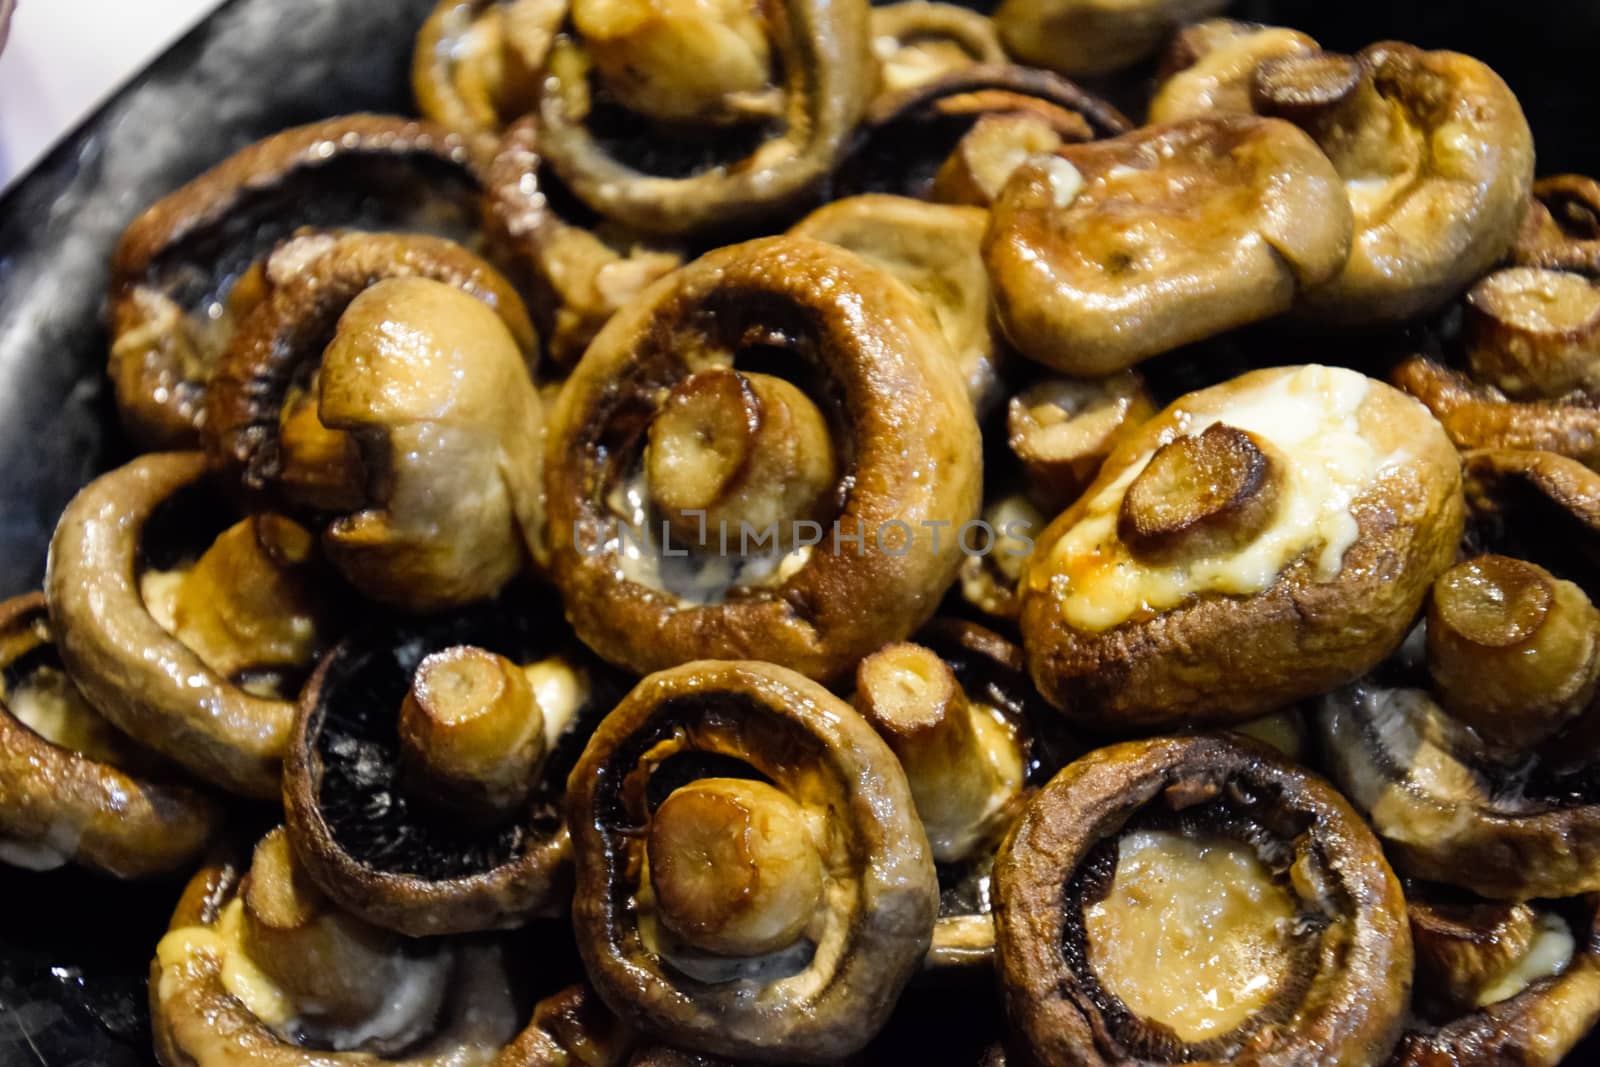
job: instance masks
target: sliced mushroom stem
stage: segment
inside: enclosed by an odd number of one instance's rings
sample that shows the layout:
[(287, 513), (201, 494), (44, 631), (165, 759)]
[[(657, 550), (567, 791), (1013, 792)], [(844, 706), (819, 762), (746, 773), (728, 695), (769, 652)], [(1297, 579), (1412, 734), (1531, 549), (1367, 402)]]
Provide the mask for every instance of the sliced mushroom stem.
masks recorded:
[(904, 766), (917, 810), (925, 826), (935, 858), (946, 863), (961, 860), (992, 835), (1000, 816), (1022, 791), (1023, 759), (1017, 736), (1000, 721), (971, 705), (949, 665), (932, 651), (916, 644), (893, 644), (864, 659), (857, 670), (857, 706), (884, 738)]
[(1019, 165), (1031, 155), (1054, 153), (1063, 143), (1060, 133), (1042, 117), (1021, 112), (982, 115), (962, 138), (936, 174), (930, 194), (933, 199), (947, 203), (989, 207)]
[(664, 512), (676, 535), (704, 548), (721, 543), (725, 534), (737, 537), (743, 523), (760, 532), (776, 526), (780, 547), (792, 543), (796, 521), (811, 519), (834, 486), (837, 464), (826, 418), (805, 393), (785, 380), (762, 374), (744, 374), (726, 367), (696, 372), (678, 384), (650, 427), (646, 463), (652, 501)]
[(1285, 466), (1271, 445), (1254, 434), (1218, 422), (1200, 433), (1181, 436), (1158, 449), (1142, 472), (1129, 484), (1118, 515), (1118, 533), (1134, 552), (1147, 558), (1203, 557), (1227, 551), (1252, 540), (1272, 521), (1278, 506)]
[(1473, 375), (1519, 400), (1559, 397), (1576, 389), (1589, 390), (1600, 385), (1600, 289), (1583, 276), (1557, 271), (1516, 266), (1484, 277), (1468, 294), (1466, 306), (1466, 348)]
[(672, 792), (653, 815), (646, 850), (651, 882), (663, 924), (692, 947), (729, 956), (755, 956), (792, 944), (813, 920), (823, 899), (823, 870), (821, 856), (801, 807), (785, 793), (759, 780), (701, 778)]
[(1307, 54), (1292, 54), (1264, 60), (1253, 72), (1250, 89), (1251, 102), (1259, 113), (1305, 125), (1351, 98), (1361, 83), (1361, 66), (1353, 57), (1336, 53), (1316, 52)]
[(218, 674), (231, 677), (247, 669), (268, 669), (301, 666), (311, 661), (318, 640), (317, 605), (312, 589), (310, 569), (316, 545), (310, 532), (283, 516), (265, 514), (241, 521), (221, 534), (183, 578), (171, 605), (172, 632)]
[(475, 646), (455, 646), (432, 654), (421, 662), (401, 708), (398, 726), (403, 759), (421, 785), (447, 804), (504, 815), (525, 805), (547, 751), (543, 713), (526, 672), (504, 657)]
[[(243, 906), (238, 925), (239, 949), (246, 958), (288, 1001), (281, 1006), (295, 1016), (311, 1016), (333, 1025), (348, 1026), (376, 1016), (396, 994), (394, 966), (402, 939), (334, 909), (299, 868), (286, 835), (280, 827), (258, 843), (242, 893)], [(236, 966), (224, 974), (235, 976), (235, 985), (248, 984), (248, 969)], [(438, 981), (435, 997), (443, 997), (445, 983)]]
[(1485, 742), (1503, 754), (1517, 756), (1556, 735), (1591, 704), (1600, 680), (1600, 615), (1581, 588), (1532, 563), (1497, 555), (1486, 555), (1451, 568), (1434, 583), (1427, 619), (1428, 666), (1445, 708), (1474, 729)]

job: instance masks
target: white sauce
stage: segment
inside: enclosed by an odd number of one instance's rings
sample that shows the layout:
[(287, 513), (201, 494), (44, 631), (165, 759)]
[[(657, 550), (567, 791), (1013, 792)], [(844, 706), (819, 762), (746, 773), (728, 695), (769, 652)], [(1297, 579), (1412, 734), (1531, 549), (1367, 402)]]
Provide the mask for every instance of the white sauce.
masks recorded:
[(1561, 974), (1570, 963), (1577, 944), (1567, 924), (1559, 916), (1547, 913), (1540, 916), (1539, 927), (1527, 952), (1504, 974), (1480, 994), (1476, 1005), (1480, 1008), (1508, 999), (1521, 993), (1536, 981)]

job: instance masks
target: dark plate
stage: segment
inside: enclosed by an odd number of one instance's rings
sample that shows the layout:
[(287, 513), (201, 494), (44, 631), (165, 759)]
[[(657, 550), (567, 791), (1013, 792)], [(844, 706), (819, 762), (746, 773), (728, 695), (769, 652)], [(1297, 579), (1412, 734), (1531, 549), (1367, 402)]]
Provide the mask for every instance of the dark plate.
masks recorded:
[[(102, 376), (106, 345), (102, 316), (108, 257), (122, 228), (142, 207), (251, 140), (288, 126), (343, 112), (410, 110), (407, 69), (412, 38), (433, 0), (232, 0), (103, 107), (0, 202), (0, 596), (38, 588), (50, 531), (68, 498), (84, 482), (125, 455)], [(175, 885), (122, 886), (70, 872), (35, 875), (0, 868), (0, 1063), (115, 1066), (149, 1063), (143, 1004), (144, 971), (178, 889)], [(1593, 137), (1594, 56), (1600, 53), (1600, 4), (1573, 1), (1433, 0), (1244, 0), (1236, 14), (1306, 29), (1329, 47), (1348, 49), (1385, 37), (1477, 54), (1503, 74), (1525, 104), (1538, 141), (1541, 172), (1600, 172), (1600, 139)], [(915, 1021), (896, 1019), (899, 1031), (953, 1014), (929, 1003)], [(1590, 1044), (1573, 1055), (1574, 1064), (1600, 1063), (1600, 1046)], [(928, 1062), (972, 1061), (950, 1053), (964, 1043), (954, 1039)]]

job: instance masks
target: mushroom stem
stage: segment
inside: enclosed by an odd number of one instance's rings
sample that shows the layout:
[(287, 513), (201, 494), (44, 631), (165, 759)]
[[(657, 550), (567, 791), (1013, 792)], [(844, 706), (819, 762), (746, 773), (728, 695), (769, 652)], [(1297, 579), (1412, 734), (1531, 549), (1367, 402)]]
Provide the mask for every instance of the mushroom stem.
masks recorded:
[(837, 464), (825, 416), (801, 390), (782, 379), (719, 367), (690, 375), (675, 387), (650, 427), (646, 466), (652, 500), (665, 514), (675, 534), (703, 548), (718, 544), (724, 533), (736, 537), (744, 524), (760, 532), (776, 526), (780, 547), (793, 542), (795, 522), (813, 517), (833, 487)]
[(1148, 559), (1197, 558), (1226, 552), (1253, 540), (1272, 520), (1277, 510), (1284, 466), (1272, 446), (1254, 434), (1217, 422), (1200, 433), (1176, 438), (1158, 449), (1142, 472), (1128, 486), (1118, 516), (1118, 534), (1136, 554)]
[(1138, 374), (1130, 371), (1103, 380), (1052, 379), (1036, 383), (1010, 399), (1007, 424), (1010, 447), (1024, 465), (1030, 498), (1042, 509), (1057, 514), (1081, 495), (1095, 477), (1106, 458), (1137, 427), (1152, 418), (1157, 412)]
[(1053, 153), (1064, 143), (1060, 133), (1042, 117), (1024, 112), (987, 114), (977, 120), (940, 167), (933, 181), (930, 198), (946, 203), (970, 205), (987, 208), (999, 194), (1015, 169), (1029, 156)]
[(1557, 397), (1577, 389), (1591, 390), (1600, 385), (1600, 289), (1587, 279), (1575, 274), (1517, 266), (1497, 272), (1481, 280), (1467, 295), (1465, 328), (1468, 359), (1475, 378), (1488, 382), (1518, 401)]
[(972, 706), (948, 664), (931, 650), (912, 643), (891, 644), (863, 660), (858, 668), (856, 702), (863, 715), (886, 740), (905, 769), (916, 808), (924, 824), (935, 858), (943, 862), (960, 861), (993, 834), (998, 820), (1021, 791), (1023, 772), (1022, 751), (1015, 735), (997, 719)]
[(441, 801), (473, 812), (510, 813), (525, 805), (547, 750), (543, 713), (526, 672), (502, 656), (473, 646), (456, 646), (434, 653), (421, 661), (401, 708), (398, 727), (404, 762), (421, 785)]
[(696, 949), (732, 956), (755, 956), (790, 945), (804, 932), (823, 901), (823, 862), (802, 810), (787, 794), (763, 782), (739, 779), (702, 779), (677, 789), (660, 806), (652, 819), (646, 849), (651, 882), (665, 927)]
[(1267, 59), (1257, 66), (1252, 76), (1250, 90), (1251, 102), (1259, 113), (1305, 125), (1351, 98), (1361, 83), (1362, 67), (1353, 57), (1335, 53), (1316, 52), (1308, 54), (1293, 54)]
[(1600, 615), (1579, 586), (1557, 578), (1535, 564), (1498, 555), (1486, 555), (1451, 568), (1434, 583), (1427, 619), (1427, 663), (1445, 708), (1472, 727), (1490, 747), (1510, 757), (1522, 756), (1532, 747), (1550, 739), (1590, 706), (1600, 680)]
[(299, 666), (311, 661), (318, 639), (317, 614), (309, 573), (316, 545), (311, 534), (290, 519), (266, 513), (238, 523), (221, 534), (180, 581), (170, 606), (171, 631), (217, 673), (231, 677), (246, 669), (267, 669)]

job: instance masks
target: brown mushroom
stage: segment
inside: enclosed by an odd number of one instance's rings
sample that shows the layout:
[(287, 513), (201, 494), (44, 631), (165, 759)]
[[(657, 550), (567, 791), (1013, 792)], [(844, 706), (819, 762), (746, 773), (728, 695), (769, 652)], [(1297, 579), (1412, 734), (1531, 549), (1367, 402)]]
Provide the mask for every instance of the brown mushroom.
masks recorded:
[(477, 940), (410, 942), (337, 910), (305, 877), (280, 828), (261, 840), (246, 874), (227, 863), (204, 867), (187, 888), (157, 949), (148, 984), (157, 1058), (166, 1066), (222, 1067), (242, 1064), (289, 1067), (400, 1062), (418, 1067), (488, 1067), (515, 1033), (518, 1019), (502, 945)]
[(1262, 370), (1180, 399), (1118, 447), (1084, 495), (1040, 536), (1022, 585), (1022, 630), (1032, 673), (1044, 696), (1073, 720), (1103, 731), (1125, 733), (1181, 725), (1240, 723), (1354, 678), (1386, 657), (1405, 637), (1434, 578), (1453, 562), (1464, 519), (1459, 462), (1444, 434), (1420, 405), (1382, 384), (1345, 369), (1310, 366)]
[(574, 365), (597, 332), (617, 309), (635, 300), (646, 286), (683, 264), (681, 254), (611, 225), (597, 226), (569, 204), (571, 197), (552, 180), (540, 151), (537, 119), (530, 116), (512, 124), (499, 145), (486, 179), (485, 227), (500, 256), (527, 276), (546, 353), (559, 367)]
[(287, 130), (249, 146), (147, 209), (125, 230), (113, 260), (110, 298), (112, 339), (109, 370), (123, 424), (137, 443), (148, 448), (195, 448), (204, 416), (209, 378), (240, 323), (273, 286), (259, 262), (275, 243), (305, 225), (385, 229), (426, 224), (431, 230), (465, 237), (477, 233), (480, 161), (461, 140), (438, 126), (390, 116), (353, 115)]
[[(885, 641), (906, 636), (931, 614), (959, 564), (960, 550), (949, 530), (936, 547), (934, 534), (975, 517), (979, 501), (979, 439), (971, 405), (932, 316), (912, 293), (887, 273), (836, 246), (785, 236), (719, 249), (660, 282), (607, 324), (565, 385), (552, 426), (547, 474), (552, 573), (579, 636), (607, 660), (642, 672), (699, 658), (759, 656), (819, 678), (836, 677)], [(751, 412), (801, 425), (827, 427), (838, 474), (825, 501), (789, 487), (814, 485), (808, 461), (749, 421)], [(676, 509), (692, 495), (715, 504), (725, 488), (736, 488), (718, 527), (707, 510), (705, 533), (687, 544), (663, 531), (651, 508)], [(726, 381), (781, 377), (784, 412), (768, 414), (744, 387), (706, 391), (704, 375)], [(759, 456), (772, 484), (744, 484), (730, 458)], [(685, 396), (696, 397), (696, 417), (661, 425)], [(662, 464), (662, 450), (712, 461), (703, 466)], [(723, 395), (735, 407), (718, 414), (714, 397)]]
[(306, 507), (328, 500), (292, 500), (298, 485), (293, 448), (297, 390), (315, 388), (316, 423), (354, 446), (331, 451), (355, 466), (330, 480), (355, 496), (325, 520), (321, 541), (331, 561), (351, 584), (372, 599), (420, 612), (467, 603), (492, 595), (540, 553), (542, 406), (529, 374), (535, 341), (522, 304), (500, 274), (466, 250), (438, 239), (405, 235), (348, 235), (273, 292), (234, 341), (213, 379), (205, 438), (213, 457), (237, 472), (247, 489), (272, 491)]
[(989, 208), (1017, 168), (1031, 156), (1054, 153), (1063, 143), (1061, 136), (1041, 117), (1023, 112), (1002, 112), (981, 115), (956, 144), (949, 157), (941, 165), (927, 194), (935, 201)]
[(990, 501), (983, 510), (979, 530), (987, 536), (985, 541), (973, 541), (961, 562), (958, 587), (964, 600), (984, 615), (1013, 622), (1021, 611), (1017, 588), (1034, 545), (1033, 538), (1045, 528), (1048, 520), (1023, 493), (1010, 493)]
[(991, 20), (971, 8), (925, 0), (903, 0), (883, 6), (872, 7), (870, 18), (873, 55), (879, 66), (879, 92), (900, 92), (970, 65), (981, 63), (1004, 63), (1006, 58)]
[(1408, 1029), (1391, 1062), (1397, 1067), (1461, 1067), (1468, 1064), (1502, 1064), (1512, 1067), (1559, 1067), (1600, 1017), (1600, 940), (1597, 936), (1596, 898), (1589, 897), (1554, 906), (1431, 899), (1407, 894), (1418, 965), (1418, 1001), (1428, 1015)]
[(589, 725), (607, 705), (608, 681), (589, 659), (553, 640), (547, 624), (500, 606), (489, 606), (424, 624), (359, 633), (330, 652), (305, 688), (286, 762), (283, 793), (288, 833), (309, 877), (344, 909), (375, 925), (415, 936), (515, 927), (560, 905), (569, 846), (560, 811), (563, 781)]
[(1010, 449), (1023, 464), (1030, 497), (1040, 509), (1055, 515), (1066, 508), (1092, 483), (1105, 459), (1139, 427), (1157, 413), (1143, 380), (1131, 370), (1104, 380), (1049, 379), (1039, 382), (1010, 398), (1007, 424)]
[(1020, 165), (994, 204), (984, 249), (1001, 321), (1011, 341), (1028, 357), (1068, 375), (1110, 375), (1150, 356), (1289, 309), (1300, 292), (1335, 277), (1349, 252), (1350, 214), (1337, 175), (1314, 142), (1286, 122), (1234, 115), (1144, 129), (1107, 141), (1068, 146)]
[(1600, 288), (1579, 275), (1519, 266), (1499, 271), (1479, 281), (1466, 297), (1466, 350), (1473, 377), (1517, 400), (1556, 398), (1575, 390), (1590, 392), (1600, 389)]
[(613, 1011), (670, 1045), (743, 1060), (832, 1063), (861, 1048), (882, 1025), (928, 948), (938, 905), (934, 865), (903, 774), (893, 754), (853, 710), (812, 681), (774, 664), (703, 660), (649, 676), (600, 724), (569, 780), (568, 811), (577, 870), (573, 926), (590, 981)]
[(1585, 396), (1571, 396), (1556, 400), (1513, 402), (1495, 387), (1473, 383), (1468, 377), (1425, 356), (1414, 356), (1397, 365), (1390, 375), (1393, 384), (1423, 402), (1444, 427), (1452, 442), (1463, 451), (1482, 449), (1555, 453), (1594, 467), (1600, 466), (1600, 403)]
[[(575, 33), (558, 37), (544, 71), (538, 111), (542, 157), (578, 199), (605, 218), (644, 233), (681, 234), (745, 226), (789, 211), (812, 195), (837, 162), (868, 101), (873, 76), (867, 4), (784, 0), (763, 17), (752, 3), (729, 0), (719, 6), (663, 4), (653, 0), (581, 0), (572, 8)], [(645, 129), (648, 144), (640, 161), (623, 157), (603, 136), (603, 126), (638, 125), (638, 118), (673, 121), (681, 132), (671, 135)], [(704, 142), (682, 136), (684, 128), (705, 128), (718, 136)], [(773, 69), (783, 82), (772, 84)]]
[(1539, 560), (1590, 585), (1600, 569), (1600, 473), (1574, 460), (1549, 452), (1502, 450), (1469, 451), (1463, 458), (1466, 494), (1477, 543), (1523, 558)]
[(1253, 114), (1252, 86), (1257, 67), (1267, 60), (1288, 56), (1308, 56), (1321, 52), (1313, 38), (1294, 30), (1223, 19), (1210, 19), (1182, 29), (1174, 39), (1163, 62), (1163, 77), (1149, 107), (1148, 118), (1152, 124), (1166, 124), (1214, 114)]
[(1173, 31), (1186, 22), (1207, 18), (1228, 5), (1223, 0), (1007, 0), (994, 12), (994, 21), (1007, 50), (1020, 61), (1076, 77), (1092, 77), (1112, 74), (1154, 54)]
[(261, 516), (226, 531), (196, 560), (175, 559), (157, 566), (150, 530), (177, 525), (189, 540), (206, 531), (205, 509), (186, 508), (201, 487), (207, 464), (197, 452), (146, 455), (93, 481), (67, 506), (52, 540), (46, 590), (53, 629), (63, 662), (91, 704), (116, 726), (212, 784), (253, 797), (277, 795), (280, 765), (293, 717), (293, 686), (309, 667), (322, 637), (303, 531), (284, 520)]
[(1568, 174), (1548, 177), (1534, 182), (1533, 195), (1512, 251), (1512, 260), (1518, 265), (1558, 271), (1569, 271), (1593, 276), (1600, 275), (1600, 184), (1588, 177)]
[(995, 865), (997, 963), (1009, 1018), (1029, 1061), (1045, 1065), (1201, 1062), (1269, 1065), (1326, 1062), (1378, 1067), (1400, 1035), (1412, 972), (1412, 948), (1401, 889), (1377, 841), (1344, 799), (1326, 783), (1261, 745), (1203, 735), (1126, 743), (1097, 750), (1070, 765), (1034, 796)]
[(175, 871), (196, 858), (221, 824), (221, 812), (209, 798), (172, 778), (154, 758), (98, 715), (60, 664), (42, 594), (32, 594), (0, 603), (0, 863), (32, 869), (48, 869), (69, 863), (129, 880)]
[(411, 81), (419, 109), (428, 118), (462, 136), (483, 139), (497, 135), (510, 120), (529, 111), (537, 101), (537, 78), (569, 8), (562, 0), (441, 0), (419, 30), (412, 57)]
[(634, 1052), (639, 1039), (630, 1024), (610, 1011), (589, 985), (581, 983), (566, 988), (539, 1001), (527, 1026), (495, 1061), (495, 1067), (622, 1067), (640, 1063)]
[(815, 211), (788, 232), (837, 245), (890, 272), (924, 300), (938, 322), (973, 404), (981, 413), (997, 402), (1001, 345), (991, 319), (989, 281), (979, 250), (988, 215), (977, 208), (941, 205), (878, 193), (840, 199)]

